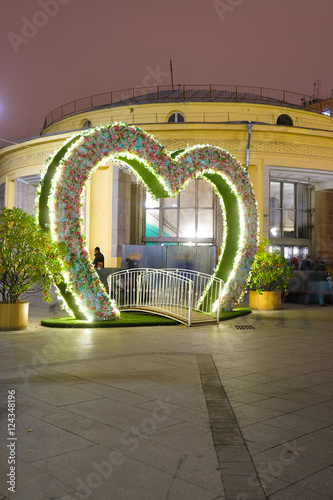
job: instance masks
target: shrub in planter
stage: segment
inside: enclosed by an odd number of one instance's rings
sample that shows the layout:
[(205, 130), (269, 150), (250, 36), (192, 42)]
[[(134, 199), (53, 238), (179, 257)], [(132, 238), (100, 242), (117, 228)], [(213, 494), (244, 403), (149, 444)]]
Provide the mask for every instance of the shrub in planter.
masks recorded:
[(269, 252), (266, 248), (268, 247), (270, 241), (263, 239), (259, 243), (258, 250), (252, 269), (251, 276), (248, 284), (249, 290), (254, 291), (258, 294), (269, 291), (276, 291), (280, 290), (287, 293), (287, 282), (293, 275), (293, 269), (288, 264), (285, 258), (280, 255), (278, 251)]
[(60, 279), (61, 265), (58, 259), (62, 254), (63, 249), (53, 242), (50, 235), (41, 230), (34, 216), (28, 214), (19, 208), (10, 209), (3, 207), (0, 212), (0, 303), (7, 304), (19, 303), (24, 294), (25, 298), (29, 293), (35, 293), (42, 290), (44, 294), (43, 300), (51, 302), (50, 285)]

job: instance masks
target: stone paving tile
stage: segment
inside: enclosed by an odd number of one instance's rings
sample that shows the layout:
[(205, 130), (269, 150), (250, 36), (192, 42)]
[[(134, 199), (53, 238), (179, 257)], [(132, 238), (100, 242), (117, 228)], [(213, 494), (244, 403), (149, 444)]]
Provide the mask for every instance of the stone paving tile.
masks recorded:
[(298, 452), (295, 449), (294, 453), (289, 453), (288, 448), (281, 446), (275, 447), (258, 454), (253, 457), (254, 462), (258, 473), (266, 474), (286, 482), (291, 483), (299, 481), (306, 477), (315, 473), (323, 468), (323, 465), (317, 461), (310, 459), (304, 454), (299, 440), (296, 440)]
[[(17, 472), (16, 490), (13, 492), (8, 491), (7, 479), (5, 474), (0, 474), (0, 490), (3, 492), (7, 492), (5, 498), (9, 500), (44, 500), (47, 498), (52, 497), (56, 498), (61, 495), (67, 495), (72, 489), (62, 482), (52, 474), (48, 474), (40, 470), (33, 465), (28, 463), (24, 460), (17, 458), (16, 460)], [(8, 455), (7, 450), (0, 448), (0, 459), (2, 471), (5, 471), (3, 464), (6, 464)]]
[(317, 433), (313, 433), (308, 435), (302, 436), (297, 439), (297, 446), (301, 447), (303, 455), (312, 460), (316, 461), (323, 466), (329, 466), (333, 465), (333, 442), (329, 440), (326, 441), (317, 437)]
[(263, 422), (277, 416), (282, 415), (282, 412), (265, 408), (260, 408), (259, 406), (251, 405), (245, 405), (234, 408), (234, 412), (238, 423), (241, 428), (254, 423)]
[[(111, 425), (116, 428), (127, 432), (133, 427), (137, 429), (139, 434), (151, 429), (152, 424), (158, 428), (178, 424), (180, 421), (169, 415), (169, 411), (160, 407), (164, 400), (156, 401), (155, 412), (161, 412), (166, 418), (153, 420), (153, 412), (135, 406), (129, 405), (108, 399), (99, 399), (98, 404), (88, 402), (64, 406), (64, 408), (69, 411), (107, 425)], [(165, 408), (168, 403), (164, 401)]]
[(324, 403), (315, 405), (302, 409), (298, 410), (295, 413), (295, 414), (305, 418), (317, 419), (319, 422), (326, 423), (327, 426), (333, 422), (333, 407), (329, 407)]
[(30, 397), (49, 403), (55, 406), (61, 406), (66, 404), (86, 401), (91, 400), (96, 400), (100, 397), (95, 394), (90, 394), (84, 391), (77, 389), (72, 386), (67, 386), (65, 391), (61, 384), (50, 383), (46, 378), (41, 382), (35, 382), (34, 380), (33, 386), (23, 387), (19, 388), (18, 392), (23, 394), (29, 398)]
[(17, 415), (16, 424), (16, 434), (19, 445), (17, 448), (17, 456), (24, 459), (26, 462), (30, 462), (77, 449), (86, 448), (92, 446), (92, 441), (86, 439), (64, 430), (49, 424), (37, 418), (25, 414)]
[(323, 495), (327, 495), (331, 498), (333, 498), (333, 466), (324, 469), (306, 478), (299, 482), (299, 485), (304, 488), (315, 492)]
[(333, 441), (333, 425), (324, 428), (318, 431), (312, 433), (312, 437), (315, 439), (317, 439), (325, 441)]
[[(207, 428), (209, 428), (210, 424), (208, 414), (204, 405), (202, 405), (202, 408), (196, 408), (196, 409), (185, 406), (182, 404), (183, 400), (177, 400), (177, 404), (173, 403), (168, 403), (168, 407), (173, 417), (183, 422), (190, 422), (197, 425)], [(150, 411), (154, 411), (157, 403), (153, 400), (137, 405), (139, 407)]]
[(267, 450), (270, 449), (271, 446), (269, 445), (265, 445), (258, 443), (245, 440), (246, 445), (252, 457), (257, 454)]
[(323, 402), (327, 401), (328, 397), (324, 395), (320, 394), (314, 394), (309, 391), (300, 391), (302, 390), (298, 391), (287, 392), (279, 396), (280, 398), (285, 399), (289, 401), (296, 402), (294, 401), (299, 402), (307, 404), (308, 406), (322, 403)]
[(227, 395), (232, 405), (236, 402), (241, 403), (243, 404), (256, 402), (267, 398), (265, 395), (253, 392), (249, 390), (236, 390), (232, 389), (234, 390), (226, 390)]
[(60, 477), (62, 482), (83, 493), (95, 500), (114, 498), (118, 500), (126, 500), (133, 498), (140, 500), (156, 500), (156, 498), (168, 498), (176, 500), (178, 498), (204, 500), (214, 500), (219, 495), (201, 487), (170, 474), (130, 457), (124, 455), (118, 451), (111, 451), (99, 446), (95, 446), (89, 450), (89, 454), (77, 452), (66, 454), (47, 460), (38, 461), (35, 465), (45, 472), (52, 473)]
[(269, 496), (269, 500), (332, 500), (332, 496), (325, 495), (320, 492), (312, 490), (307, 489), (302, 487), (298, 484), (294, 484), (287, 487), (276, 493)]
[(299, 414), (298, 412), (294, 412), (296, 413), (282, 415), (266, 420), (266, 424), (293, 431), (300, 432), (303, 434), (307, 434), (325, 427), (326, 423), (317, 419), (309, 418)]
[(223, 489), (215, 450), (206, 448), (204, 453), (200, 450), (196, 452), (184, 452), (178, 449), (164, 446), (148, 440), (142, 437), (132, 446), (123, 446), (118, 450), (125, 455), (133, 458), (144, 463), (155, 467), (161, 470), (213, 492), (219, 495), (223, 495)]
[(308, 406), (308, 404), (300, 402), (283, 399), (280, 397), (272, 397), (255, 402), (256, 407), (271, 409), (276, 410), (283, 413), (289, 413)]
[(142, 395), (130, 390), (116, 388), (109, 385), (105, 385), (104, 383), (91, 382), (93, 381), (78, 379), (81, 381), (71, 384), (83, 391), (97, 395), (101, 398), (107, 398), (123, 403), (127, 404), (134, 405), (140, 404), (151, 400), (151, 398)]
[(109, 447), (116, 447), (122, 445), (121, 440), (123, 432), (112, 426), (112, 421), (109, 426), (94, 419), (85, 417), (68, 411), (64, 412), (65, 413), (54, 415), (49, 415), (47, 418), (47, 422), (58, 428), (72, 433), (80, 437), (87, 439), (92, 443), (99, 444)]
[(273, 447), (283, 443), (299, 437), (301, 433), (296, 431), (292, 431), (275, 427), (261, 423), (260, 423), (247, 426), (242, 429), (242, 432), (246, 440), (251, 441)]
[(191, 397), (195, 397), (199, 394), (200, 396), (202, 393), (202, 388), (196, 390), (188, 388), (181, 387), (177, 387), (169, 384), (160, 384), (148, 387), (144, 387), (136, 389), (135, 392), (144, 396), (150, 397), (152, 399), (165, 399), (167, 398), (171, 401), (177, 402), (177, 400), (181, 400), (185, 398)]

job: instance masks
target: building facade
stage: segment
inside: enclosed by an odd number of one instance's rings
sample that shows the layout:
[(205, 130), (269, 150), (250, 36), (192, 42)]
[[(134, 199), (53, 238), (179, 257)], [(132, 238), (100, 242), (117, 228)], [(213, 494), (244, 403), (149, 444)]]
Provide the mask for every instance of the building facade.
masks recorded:
[[(264, 237), (288, 259), (296, 257), (300, 262), (306, 254), (320, 255), (330, 264), (333, 259), (333, 124), (332, 99), (314, 101), (308, 96), (269, 89), (225, 86), (193, 86), (186, 86), (133, 89), (78, 100), (60, 107), (47, 116), (40, 136), (2, 147), (0, 151), (0, 204), (9, 207), (18, 206), (33, 214), (37, 186), (47, 157), (76, 131), (118, 122), (136, 125), (153, 135), (170, 151), (200, 144), (208, 144), (226, 149), (247, 169), (257, 198), (261, 230)], [(222, 214), (217, 198), (210, 185), (201, 179), (193, 181), (176, 198), (153, 200), (128, 170), (109, 161), (95, 171), (86, 190), (85, 201), (85, 233), (90, 255), (97, 244), (103, 250), (107, 267), (122, 267), (124, 245), (158, 247), (169, 247), (174, 263), (185, 258), (184, 248), (191, 246), (197, 248), (209, 247), (210, 259), (215, 259), (223, 241)]]

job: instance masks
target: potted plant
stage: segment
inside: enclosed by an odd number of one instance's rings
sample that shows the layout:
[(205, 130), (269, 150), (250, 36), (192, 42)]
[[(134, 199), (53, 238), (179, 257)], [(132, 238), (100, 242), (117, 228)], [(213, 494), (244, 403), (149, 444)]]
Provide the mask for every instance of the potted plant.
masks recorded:
[(3, 207), (0, 212), (0, 330), (19, 330), (27, 328), (28, 322), (28, 311), (29, 303), (21, 300), (25, 296), (31, 293), (36, 293), (42, 290), (44, 294), (43, 300), (51, 301), (50, 285), (60, 278), (61, 265), (58, 259), (61, 254), (61, 248), (52, 241), (51, 236), (40, 229), (34, 216), (28, 214), (19, 208), (10, 209)]
[(287, 282), (293, 275), (293, 269), (288, 264), (285, 258), (277, 251), (268, 252), (267, 248), (270, 242), (265, 239), (261, 239), (252, 269), (250, 279), (248, 285), (250, 291), (249, 298), (249, 307), (255, 309), (279, 309), (281, 306), (281, 292), (287, 293)]

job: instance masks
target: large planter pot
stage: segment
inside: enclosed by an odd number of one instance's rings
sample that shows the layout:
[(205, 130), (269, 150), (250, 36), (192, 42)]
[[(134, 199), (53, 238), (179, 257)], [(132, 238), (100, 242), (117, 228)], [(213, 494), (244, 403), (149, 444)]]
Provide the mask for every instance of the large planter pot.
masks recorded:
[(249, 291), (249, 307), (252, 309), (270, 310), (281, 309), (281, 290), (277, 291), (272, 291), (262, 292), (262, 295), (258, 294), (254, 291)]
[(19, 303), (10, 304), (0, 303), (0, 331), (18, 330), (22, 330), (27, 329), (28, 325), (29, 302), (17, 302)]

